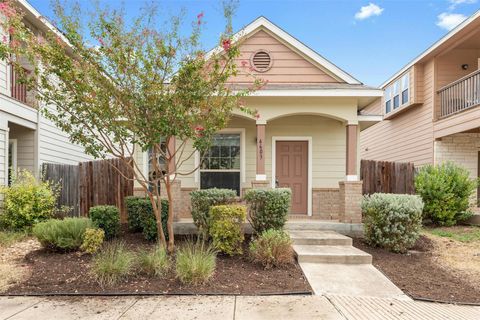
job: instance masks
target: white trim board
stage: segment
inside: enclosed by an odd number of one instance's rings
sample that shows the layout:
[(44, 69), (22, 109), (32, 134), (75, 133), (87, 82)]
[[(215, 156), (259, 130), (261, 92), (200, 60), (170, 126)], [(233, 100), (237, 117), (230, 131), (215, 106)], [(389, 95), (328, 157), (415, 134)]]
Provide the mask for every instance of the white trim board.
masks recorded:
[[(350, 84), (360, 84), (362, 83), (313, 50), (285, 31), (264, 17), (261, 16), (243, 28), (233, 36), (233, 41), (235, 42), (250, 34), (260, 28), (264, 28), (286, 43), (306, 57), (326, 69), (336, 77)], [(224, 48), (218, 46), (207, 53), (206, 57), (207, 59), (212, 55), (221, 52)]]
[(307, 196), (307, 215), (312, 217), (312, 185), (313, 159), (312, 144), (313, 139), (312, 136), (272, 136), (272, 145), (271, 147), (272, 153), (271, 157), (272, 161), (271, 169), (272, 167), (272, 187), (275, 188), (276, 164), (276, 141), (308, 141), (308, 159)]

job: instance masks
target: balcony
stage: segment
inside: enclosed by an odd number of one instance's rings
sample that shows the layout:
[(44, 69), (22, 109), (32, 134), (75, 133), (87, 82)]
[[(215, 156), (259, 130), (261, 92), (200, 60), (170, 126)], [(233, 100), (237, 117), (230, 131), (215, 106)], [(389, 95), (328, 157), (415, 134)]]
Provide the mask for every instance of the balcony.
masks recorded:
[[(10, 76), (11, 92), (11, 97), (23, 103), (28, 105), (33, 106), (32, 100), (31, 93), (29, 93), (27, 86), (27, 84), (23, 83), (20, 81), (20, 77), (17, 73), (14, 68), (11, 68)], [(24, 72), (28, 75), (29, 71), (26, 69), (24, 69)]]
[(472, 73), (445, 86), (438, 90), (440, 105), (440, 119), (448, 117), (474, 107), (480, 105), (480, 69)]

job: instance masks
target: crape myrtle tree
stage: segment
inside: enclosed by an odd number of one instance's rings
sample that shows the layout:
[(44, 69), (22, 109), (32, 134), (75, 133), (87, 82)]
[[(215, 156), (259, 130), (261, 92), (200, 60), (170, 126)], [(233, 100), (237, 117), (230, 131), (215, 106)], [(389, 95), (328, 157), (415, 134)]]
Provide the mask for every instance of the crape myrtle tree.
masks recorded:
[[(43, 114), (68, 134), (72, 142), (82, 145), (87, 153), (96, 158), (115, 157), (121, 159), (151, 201), (157, 224), (158, 241), (170, 252), (174, 251), (172, 182), (180, 175), (193, 173), (182, 171), (182, 164), (193, 155), (192, 149), (205, 153), (214, 134), (226, 126), (234, 109), (238, 108), (254, 117), (254, 113), (242, 105), (241, 98), (262, 85), (262, 81), (253, 77), (248, 89), (236, 90), (227, 81), (238, 72), (235, 60), (239, 55), (238, 42), (232, 40), (231, 21), (234, 3), (224, 3), (225, 30), (218, 39), (219, 49), (208, 55), (201, 45), (200, 38), (203, 25), (203, 13), (199, 13), (190, 24), (185, 23), (185, 13), (163, 19), (154, 5), (147, 5), (135, 19), (127, 20), (124, 10), (115, 10), (96, 4), (93, 12), (84, 12), (79, 4), (54, 3), (56, 20), (55, 27), (40, 33), (34, 32), (24, 24), (24, 14), (12, 1), (0, 2), (0, 12), (4, 17), (2, 27), (6, 31), (0, 45), (1, 58), (8, 60), (19, 76), (41, 103)], [(158, 186), (161, 181), (170, 204), (167, 222), (168, 244), (162, 226), (160, 192)], [(136, 147), (149, 154), (152, 174), (145, 174), (135, 160)], [(22, 67), (27, 60), (32, 70), (27, 73)], [(186, 148), (187, 143), (193, 144), (193, 148)]]

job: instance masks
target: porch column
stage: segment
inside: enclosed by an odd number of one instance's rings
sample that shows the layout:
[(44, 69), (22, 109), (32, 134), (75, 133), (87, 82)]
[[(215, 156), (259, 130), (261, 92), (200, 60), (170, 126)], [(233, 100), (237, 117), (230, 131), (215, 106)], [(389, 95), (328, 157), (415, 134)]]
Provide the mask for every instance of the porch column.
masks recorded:
[(267, 179), (265, 168), (265, 137), (266, 121), (262, 120), (257, 120), (256, 125), (256, 174), (255, 181), (252, 181), (252, 188), (268, 188), (270, 183)]
[(357, 154), (358, 132), (357, 134), (358, 124), (348, 124), (346, 127), (346, 181), (358, 181), (357, 164)]

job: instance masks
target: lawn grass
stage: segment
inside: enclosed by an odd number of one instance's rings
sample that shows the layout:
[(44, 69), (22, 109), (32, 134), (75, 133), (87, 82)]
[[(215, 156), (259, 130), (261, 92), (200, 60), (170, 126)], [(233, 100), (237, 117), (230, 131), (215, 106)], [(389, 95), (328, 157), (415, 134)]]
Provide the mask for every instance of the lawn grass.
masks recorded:
[(458, 241), (462, 242), (467, 243), (478, 241), (480, 241), (480, 227), (472, 226), (457, 226), (453, 227), (448, 227), (426, 228), (425, 230), (426, 232), (436, 236), (448, 238)]
[(7, 231), (0, 230), (0, 247), (5, 247), (9, 246), (14, 243), (20, 241), (24, 239), (28, 236), (27, 233), (23, 232), (19, 232)]

